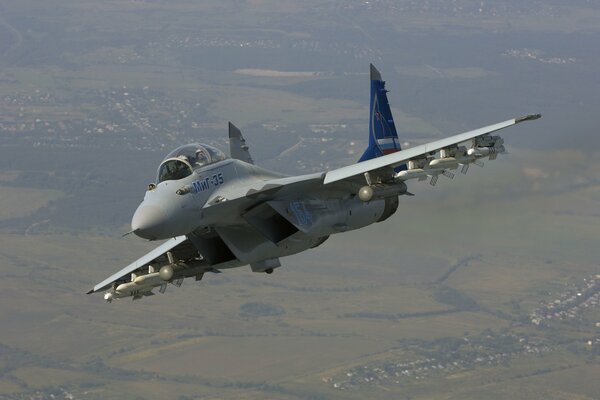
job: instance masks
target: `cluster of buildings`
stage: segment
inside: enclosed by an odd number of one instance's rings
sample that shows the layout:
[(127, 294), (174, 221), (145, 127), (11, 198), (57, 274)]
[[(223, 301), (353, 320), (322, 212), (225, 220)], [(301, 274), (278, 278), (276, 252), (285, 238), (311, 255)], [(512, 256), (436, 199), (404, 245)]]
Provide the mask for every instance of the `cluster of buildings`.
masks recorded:
[(333, 41), (323, 41), (310, 38), (305, 38), (277, 37), (270, 39), (262, 38), (258, 39), (244, 38), (213, 37), (201, 35), (194, 36), (188, 35), (171, 35), (158, 42), (150, 42), (147, 46), (149, 53), (154, 53), (162, 50), (166, 51), (183, 49), (184, 50), (200, 48), (262, 49), (291, 49), (314, 52), (324, 52), (331, 56), (338, 55), (344, 55), (351, 56), (357, 59), (363, 59), (369, 58), (372, 60), (374, 55), (380, 55), (379, 50), (373, 49), (366, 45), (347, 41), (331, 40)]
[(75, 400), (81, 398), (70, 392), (66, 389), (62, 387), (58, 387), (54, 388), (50, 388), (45, 390), (37, 390), (33, 392), (18, 394), (9, 395), (5, 397), (2, 397), (2, 399), (11, 400)]
[(0, 98), (0, 106), (8, 111), (0, 120), (0, 144), (9, 145), (24, 144), (29, 145), (61, 148), (82, 147), (96, 147), (105, 144), (113, 144), (116, 138), (126, 146), (142, 150), (159, 148), (163, 146), (170, 148), (172, 144), (187, 141), (187, 137), (199, 132), (200, 126), (194, 119), (194, 114), (204, 114), (204, 108), (198, 104), (167, 98), (161, 93), (153, 92), (149, 88), (133, 89), (123, 87), (119, 89), (107, 90), (98, 89), (90, 90), (81, 90), (65, 99), (37, 90), (35, 92), (6, 94)]
[(492, 1), (436, 0), (407, 0), (403, 1), (391, 0), (363, 0), (359, 2), (348, 2), (345, 5), (346, 9), (353, 10), (378, 10), (388, 12), (394, 12), (408, 14), (442, 14), (446, 16), (475, 17), (479, 16), (486, 17), (492, 17), (500, 15), (511, 15), (541, 13), (553, 15), (559, 12), (549, 7), (545, 8), (541, 8), (534, 3), (517, 1), (512, 2), (506, 1), (502, 2)]
[(192, 36), (190, 35), (170, 35), (160, 42), (151, 42), (147, 44), (150, 49), (163, 47), (169, 49), (211, 48), (221, 48), (225, 47), (242, 48), (269, 49), (279, 49), (281, 46), (277, 41), (269, 39), (235, 39), (223, 37), (212, 37), (201, 35)]
[(570, 64), (575, 63), (577, 59), (570, 57), (566, 58), (554, 57), (543, 57), (543, 54), (540, 50), (524, 48), (522, 49), (508, 49), (502, 54), (504, 57), (520, 59), (525, 59), (537, 61), (546, 64)]
[[(399, 385), (421, 380), (434, 376), (446, 375), (482, 366), (498, 365), (509, 361), (512, 357), (528, 354), (540, 354), (552, 351), (552, 347), (540, 342), (536, 342), (525, 337), (512, 334), (503, 334), (495, 336), (488, 335), (484, 338), (463, 338), (463, 344), (452, 350), (441, 348), (437, 350), (438, 355), (419, 358), (415, 360), (382, 361), (356, 367), (346, 371), (338, 376), (325, 378), (324, 382), (338, 390), (352, 390), (365, 385)], [(430, 349), (423, 348), (416, 351), (432, 353)]]
[[(564, 321), (578, 319), (583, 311), (597, 308), (600, 304), (600, 274), (584, 279), (581, 283), (559, 295), (556, 299), (544, 302), (530, 314), (530, 320), (532, 324), (539, 326), (544, 326), (553, 321)], [(596, 326), (600, 328), (600, 321), (596, 321)]]

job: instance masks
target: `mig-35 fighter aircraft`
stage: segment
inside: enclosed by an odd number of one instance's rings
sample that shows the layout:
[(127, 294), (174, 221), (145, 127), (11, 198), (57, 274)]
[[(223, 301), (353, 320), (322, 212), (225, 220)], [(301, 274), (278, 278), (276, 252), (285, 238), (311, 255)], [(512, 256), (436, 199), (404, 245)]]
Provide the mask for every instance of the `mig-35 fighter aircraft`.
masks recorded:
[(387, 219), (397, 211), (400, 195), (409, 195), (406, 182), (412, 179), (427, 180), (434, 186), (440, 174), (452, 179), (454, 170), (460, 167), (465, 174), (470, 164), (483, 165), (481, 158), (492, 160), (505, 151), (502, 138), (491, 133), (519, 123), (540, 118), (539, 114), (527, 115), (407, 149), (401, 149), (386, 93), (385, 84), (378, 70), (371, 64), (370, 77), (371, 83), (369, 137), (369, 145), (356, 164), (328, 171), (298, 176), (287, 176), (255, 166), (241, 131), (229, 123), (230, 157), (214, 147), (202, 144), (183, 145), (169, 153), (160, 165), (156, 182), (149, 185), (143, 201), (137, 209), (131, 221), (131, 233), (148, 240), (169, 239), (155, 249), (93, 287), (88, 293), (103, 292), (105, 300), (129, 297), (137, 299), (152, 295), (155, 288), (163, 294), (169, 283), (179, 287), (185, 278), (194, 277), (198, 282), (206, 272), (218, 273), (225, 269), (250, 265), (251, 271), (269, 273), (281, 265), (279, 258), (319, 246), (332, 234), (358, 229)]

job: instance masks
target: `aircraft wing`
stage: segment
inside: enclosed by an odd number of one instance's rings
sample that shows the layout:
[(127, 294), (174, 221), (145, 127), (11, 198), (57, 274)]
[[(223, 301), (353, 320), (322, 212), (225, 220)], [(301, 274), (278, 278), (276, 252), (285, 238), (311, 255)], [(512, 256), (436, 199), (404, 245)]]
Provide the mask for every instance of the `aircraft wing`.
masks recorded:
[[(108, 289), (113, 283), (125, 280), (130, 280), (128, 275), (141, 268), (146, 267), (152, 263), (161, 261), (160, 258), (166, 258), (167, 251), (179, 255), (190, 243), (186, 236), (180, 236), (168, 240), (156, 248), (109, 277), (103, 281), (94, 286), (88, 293), (89, 294)], [(176, 257), (179, 259), (183, 257)]]
[[(226, 187), (222, 190), (215, 191), (203, 207), (207, 216), (213, 211), (216, 215), (233, 214), (238, 215), (262, 202), (309, 192), (337, 182), (347, 189), (346, 183), (357, 183), (357, 178), (365, 179), (361, 176), (367, 172), (380, 171), (394, 172), (394, 168), (407, 163), (409, 161), (431, 155), (438, 151), (478, 137), (484, 136), (527, 120), (532, 120), (540, 118), (540, 114), (533, 114), (491, 125), (411, 148), (330, 171), (290, 177), (277, 178), (261, 181), (252, 181), (232, 187)], [(427, 173), (436, 173), (431, 168)], [(436, 172), (441, 173), (441, 169)]]
[(542, 116), (539, 114), (531, 114), (484, 127), (425, 144), (404, 150), (337, 169), (327, 172), (323, 182), (325, 185), (344, 180), (369, 172), (382, 169), (387, 167), (392, 168), (397, 167), (413, 159), (428, 155), (445, 148), (494, 132), (525, 121), (538, 119)]

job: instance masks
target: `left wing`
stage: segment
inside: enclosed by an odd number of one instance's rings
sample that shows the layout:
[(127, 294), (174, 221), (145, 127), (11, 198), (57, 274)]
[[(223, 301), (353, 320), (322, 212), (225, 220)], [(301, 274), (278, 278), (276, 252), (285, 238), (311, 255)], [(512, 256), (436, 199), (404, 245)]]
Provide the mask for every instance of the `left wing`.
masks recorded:
[(96, 285), (87, 294), (105, 290), (113, 283), (136, 270), (145, 266), (159, 258), (188, 240), (185, 236), (180, 236), (171, 239), (165, 242), (155, 249), (146, 254), (140, 258)]
[[(135, 299), (150, 295), (155, 287), (161, 286), (161, 294), (166, 288), (167, 282), (172, 282), (178, 286), (180, 285), (179, 279), (194, 273), (200, 274), (204, 271), (203, 267), (204, 263), (197, 250), (186, 236), (179, 236), (166, 241), (156, 248), (96, 285), (86, 294), (107, 290), (112, 286), (113, 290), (105, 295), (105, 300), (110, 301), (114, 298), (131, 296)], [(181, 275), (185, 269), (185, 276)]]
[(344, 167), (327, 172), (323, 183), (326, 185), (335, 182), (351, 178), (356, 176), (385, 168), (394, 168), (413, 160), (429, 156), (440, 150), (451, 147), (463, 142), (485, 136), (489, 134), (524, 121), (535, 120), (541, 118), (541, 114), (531, 114), (484, 127), (418, 146), (406, 150), (402, 150), (397, 152)]

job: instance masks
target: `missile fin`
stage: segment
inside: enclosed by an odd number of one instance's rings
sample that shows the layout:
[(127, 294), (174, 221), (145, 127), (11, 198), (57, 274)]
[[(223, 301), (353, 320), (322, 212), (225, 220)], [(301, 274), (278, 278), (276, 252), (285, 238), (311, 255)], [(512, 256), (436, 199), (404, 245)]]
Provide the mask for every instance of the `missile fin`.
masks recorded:
[(174, 285), (178, 287), (182, 287), (181, 286), (183, 282), (184, 278), (179, 278), (175, 280), (171, 283)]
[(364, 174), (365, 180), (368, 186), (370, 186), (372, 185), (372, 181), (371, 176), (369, 172), (365, 172)]
[(455, 178), (453, 173), (446, 170), (445, 169), (442, 173), (442, 175), (443, 175), (448, 178), (451, 179)]

